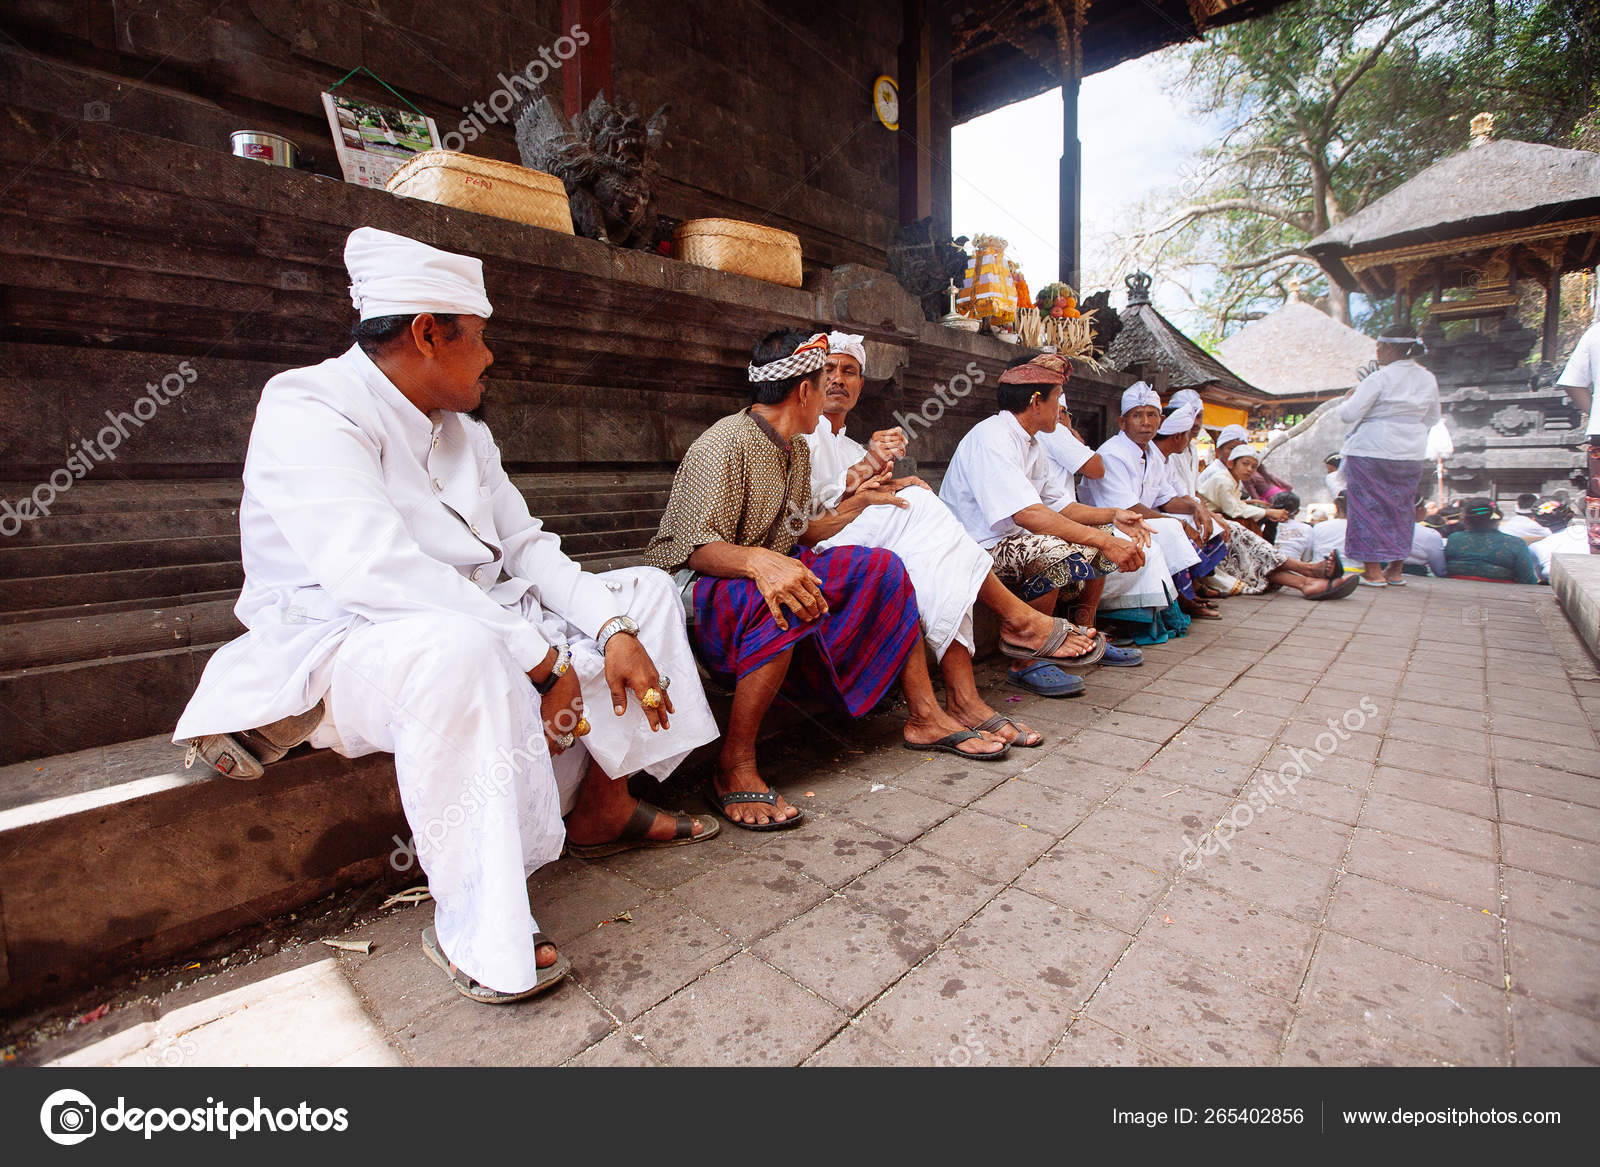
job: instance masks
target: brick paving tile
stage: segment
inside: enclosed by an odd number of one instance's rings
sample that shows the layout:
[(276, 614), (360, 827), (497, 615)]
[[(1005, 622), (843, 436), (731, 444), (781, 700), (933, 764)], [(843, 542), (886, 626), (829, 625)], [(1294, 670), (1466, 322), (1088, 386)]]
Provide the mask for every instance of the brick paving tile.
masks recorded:
[(1517, 1065), (1526, 1066), (1566, 1066), (1589, 1067), (1600, 1066), (1600, 1022), (1520, 997), (1513, 997), (1510, 1007)]
[(1016, 887), (1105, 922), (1129, 934), (1136, 930), (1167, 889), (1168, 877), (1143, 863), (1081, 846), (1070, 839), (1047, 851), (1037, 862), (1014, 881)]
[(1491, 788), (1481, 783), (1467, 782), (1392, 767), (1378, 766), (1374, 772), (1373, 792), (1464, 813), (1491, 820), (1496, 817), (1496, 800)]
[(1352, 873), (1341, 878), (1330, 905), (1326, 926), (1330, 929), (1493, 984), (1503, 983), (1499, 923), (1490, 912), (1410, 892)]
[(1026, 987), (1035, 987), (1039, 993), (1057, 993), (1072, 1009), (1082, 1005), (1130, 942), (1128, 935), (1014, 886), (995, 898), (953, 935), (947, 947), (983, 962)]
[(1436, 844), (1456, 850), (1493, 859), (1496, 850), (1495, 829), (1492, 821), (1476, 816), (1432, 806), (1380, 792), (1375, 792), (1366, 799), (1359, 825)]
[(1357, 829), (1345, 866), (1351, 872), (1472, 907), (1493, 909), (1497, 899), (1497, 867), (1492, 859), (1465, 854), (1400, 835), (1394, 835), (1362, 827)]
[(1316, 932), (1306, 923), (1292, 920), (1188, 878), (1180, 882), (1160, 905), (1140, 938), (1155, 932), (1163, 944), (1228, 972), (1231, 976), (1290, 1001), (1294, 999), (1310, 957)]
[(771, 832), (746, 831), (723, 824), (730, 841), (746, 852), (782, 864), (792, 872), (804, 875), (836, 889), (888, 858), (902, 848), (901, 844), (835, 812), (829, 815), (809, 815), (801, 828)]
[(1506, 895), (1505, 915), (1510, 920), (1533, 924), (1600, 943), (1600, 899), (1592, 888), (1566, 880), (1507, 866), (1503, 876)]
[(984, 963), (946, 947), (914, 970), (861, 1014), (858, 1023), (880, 1039), (905, 1052), (911, 1064), (941, 1066), (988, 1065), (1036, 1065), (1042, 1062), (1063, 1034), (1072, 1016), (1060, 991), (1046, 984), (1030, 989), (999, 974)]
[(663, 1063), (652, 1056), (642, 1039), (623, 1029), (616, 1029), (603, 1039), (566, 1062), (567, 1066), (586, 1067), (659, 1068)]
[(1600, 886), (1600, 847), (1595, 844), (1540, 830), (1503, 823), (1499, 830), (1502, 852), (1502, 862), (1508, 866), (1560, 877), (1593, 886)]
[(841, 806), (837, 813), (903, 844), (910, 842), (955, 812), (957, 808), (949, 803), (891, 786), (885, 786), (881, 789), (867, 792)]
[(1279, 997), (1257, 990), (1155, 940), (1140, 941), (1112, 972), (1083, 1015), (1148, 1046), (1198, 1065), (1253, 1065), (1276, 1064), (1279, 1047), (1291, 1014), (1291, 1005)]
[(1085, 1019), (1074, 1023), (1045, 1063), (1046, 1067), (1069, 1066), (1169, 1066), (1181, 1063), (1174, 1058), (1142, 1045), (1123, 1035), (1095, 1022)]
[(1514, 760), (1497, 760), (1494, 767), (1495, 783), (1502, 788), (1536, 794), (1593, 808), (1600, 807), (1600, 775), (1587, 776), (1572, 774), (1566, 771), (1542, 767), (1530, 762)]
[(730, 938), (674, 900), (656, 897), (631, 910), (631, 922), (610, 924), (592, 931), (565, 949), (578, 979), (606, 1008), (625, 1020), (631, 1019), (686, 984), (735, 950)]
[(1600, 1018), (1600, 985), (1595, 982), (1595, 971), (1600, 968), (1600, 944), (1514, 920), (1507, 923), (1513, 990), (1549, 1004), (1593, 1018)]
[(1524, 792), (1502, 789), (1498, 793), (1502, 821), (1565, 835), (1595, 843), (1600, 843), (1600, 808), (1592, 807)]
[(411, 1062), (422, 1065), (513, 1066), (558, 1064), (599, 1042), (613, 1027), (613, 1021), (571, 980), (545, 992), (531, 1002), (513, 1007), (489, 1007), (452, 992), (452, 1000), (419, 1017), (395, 1036), (394, 1043)]
[(681, 884), (670, 894), (700, 916), (730, 934), (736, 940), (744, 943), (765, 934), (811, 909), (830, 894), (830, 888), (774, 859), (753, 853), (742, 855), (724, 866)]
[(1229, 851), (1205, 857), (1186, 872), (1185, 877), (1229, 893), (1241, 900), (1264, 907), (1301, 921), (1315, 923), (1319, 918), (1336, 874), (1330, 866), (1309, 862), (1257, 845), (1246, 839), (1233, 843)]
[(1027, 780), (1029, 771), (1020, 776), (1007, 780), (971, 805), (973, 810), (1052, 835), (1052, 843), (1064, 835), (1091, 812), (1096, 803), (1088, 798), (1061, 793)]
[(1318, 816), (1279, 805), (1270, 808), (1237, 832), (1235, 837), (1285, 854), (1331, 865), (1337, 862), (1348, 844), (1351, 834), (1351, 827)]
[(900, 1051), (871, 1034), (865, 1026), (852, 1022), (843, 1029), (801, 1064), (806, 1067), (826, 1067), (855, 1068), (894, 1065), (903, 1061)]
[(898, 923), (913, 925), (920, 930), (942, 939), (1002, 889), (1002, 884), (979, 876), (961, 865), (913, 846), (907, 848), (844, 888), (851, 900)]
[(816, 1050), (846, 1023), (847, 1015), (750, 954), (739, 953), (640, 1017), (635, 1027), (652, 1052), (673, 1066), (727, 1066), (796, 1065)]
[(1060, 835), (1041, 828), (969, 809), (960, 812), (917, 840), (920, 848), (960, 864), (989, 878), (1009, 881), (1026, 868), (1041, 854), (1057, 841)]
[(912, 926), (899, 924), (840, 897), (831, 898), (757, 942), (751, 951), (849, 1014), (857, 1011), (934, 950), (934, 938)]

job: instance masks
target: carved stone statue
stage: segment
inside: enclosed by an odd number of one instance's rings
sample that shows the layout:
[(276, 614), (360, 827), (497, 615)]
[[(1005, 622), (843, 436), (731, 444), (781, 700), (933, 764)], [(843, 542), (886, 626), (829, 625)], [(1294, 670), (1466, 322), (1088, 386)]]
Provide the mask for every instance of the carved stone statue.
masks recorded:
[(645, 123), (633, 105), (613, 105), (602, 93), (571, 123), (550, 96), (541, 91), (524, 102), (516, 121), (515, 136), (523, 165), (560, 177), (567, 190), (576, 234), (630, 248), (655, 249), (660, 233), (653, 188), (659, 171), (659, 155), (669, 106), (663, 105)]
[(888, 265), (891, 273), (905, 290), (920, 301), (925, 319), (937, 322), (949, 309), (945, 292), (952, 279), (959, 285), (964, 278), (969, 258), (964, 248), (966, 236), (952, 241), (935, 241), (932, 236), (932, 218), (924, 218), (899, 229), (888, 250)]
[(1090, 296), (1080, 303), (1079, 308), (1084, 315), (1094, 312), (1091, 318), (1094, 341), (1094, 354), (1101, 357), (1107, 352), (1122, 327), (1118, 313), (1110, 305), (1110, 290), (1104, 290)]

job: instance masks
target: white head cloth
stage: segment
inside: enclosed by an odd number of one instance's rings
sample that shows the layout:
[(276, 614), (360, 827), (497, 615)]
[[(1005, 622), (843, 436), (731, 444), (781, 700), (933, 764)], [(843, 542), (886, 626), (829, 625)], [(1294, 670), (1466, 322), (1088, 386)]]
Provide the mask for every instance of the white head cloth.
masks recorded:
[(851, 355), (857, 361), (860, 371), (864, 376), (866, 364), (863, 336), (834, 331), (828, 334), (829, 354)]
[(1165, 418), (1158, 430), (1158, 436), (1169, 436), (1182, 433), (1187, 434), (1193, 427), (1198, 415), (1198, 408), (1191, 403), (1180, 403), (1177, 409)]
[(1259, 461), (1259, 453), (1255, 446), (1247, 442), (1239, 442), (1227, 455), (1225, 460), (1230, 464), (1240, 458), (1245, 457), (1255, 458)]
[(1121, 414), (1125, 415), (1136, 407), (1150, 405), (1160, 410), (1161, 404), (1159, 396), (1151, 386), (1139, 380), (1125, 390), (1121, 399)]
[(1231, 424), (1224, 427), (1218, 436), (1215, 445), (1218, 450), (1230, 442), (1235, 441), (1248, 441), (1248, 432), (1243, 426), (1236, 424)]
[(1167, 402), (1167, 408), (1189, 404), (1195, 408), (1197, 418), (1203, 411), (1204, 402), (1198, 392), (1192, 389), (1180, 389), (1171, 394)]
[(476, 258), (447, 252), (409, 238), (369, 227), (361, 227), (349, 234), (343, 255), (351, 279), (350, 294), (361, 320), (396, 315), (414, 315), (425, 312), (473, 315), (488, 318), (493, 312), (484, 287), (482, 261)]

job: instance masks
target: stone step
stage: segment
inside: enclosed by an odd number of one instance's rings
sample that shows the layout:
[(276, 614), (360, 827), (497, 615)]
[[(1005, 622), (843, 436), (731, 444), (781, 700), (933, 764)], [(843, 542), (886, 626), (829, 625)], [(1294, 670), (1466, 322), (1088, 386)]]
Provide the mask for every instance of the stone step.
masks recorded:
[(243, 567), (236, 559), (231, 562), (199, 563), (102, 571), (86, 574), (64, 574), (23, 579), (0, 579), (0, 613), (60, 609), (78, 605), (124, 600), (143, 600), (152, 607), (176, 595), (241, 587), (243, 580)]
[(0, 811), (0, 1000), (0, 1009), (104, 978), (119, 969), (161, 960), (250, 924), (295, 910), (337, 889), (388, 877), (420, 881), (416, 868), (398, 876), (388, 863), (395, 836), (408, 837), (388, 754), (349, 760), (327, 751), (296, 750), (255, 783), (214, 777), (203, 765), (185, 772), (180, 748), (158, 736), (0, 769), (0, 788), (28, 792), (24, 802)]
[(0, 673), (0, 766), (156, 734), (169, 733), (194, 690), (206, 662), (219, 645), (215, 642), (31, 668), (15, 669)]
[(171, 539), (230, 535), (237, 538), (239, 531), (237, 503), (207, 507), (184, 507), (167, 510), (100, 511), (84, 513), (56, 514), (27, 523), (5, 544), (9, 547), (40, 548), (115, 540)]
[(133, 538), (48, 546), (24, 547), (0, 546), (0, 580), (17, 580), (133, 569), (230, 562), (240, 558), (240, 539), (236, 530), (232, 533), (206, 536), (150, 539)]
[(233, 614), (234, 601), (231, 597), (188, 605), (71, 616), (0, 626), (0, 670), (29, 669), (225, 641), (244, 631)]
[(184, 593), (148, 598), (138, 597), (45, 608), (21, 609), (14, 611), (0, 610), (0, 628), (32, 621), (68, 618), (85, 618), (114, 613), (178, 607), (224, 600), (231, 607), (239, 595), (238, 588), (225, 588), (202, 592)]

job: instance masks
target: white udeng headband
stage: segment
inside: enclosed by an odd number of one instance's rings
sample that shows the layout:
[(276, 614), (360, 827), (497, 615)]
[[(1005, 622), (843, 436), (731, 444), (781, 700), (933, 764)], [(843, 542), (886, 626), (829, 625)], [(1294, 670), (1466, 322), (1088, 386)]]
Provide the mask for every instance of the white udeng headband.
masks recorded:
[(752, 364), (748, 366), (748, 378), (752, 383), (783, 380), (791, 377), (804, 375), (822, 368), (828, 354), (828, 337), (820, 332), (800, 346), (790, 355), (760, 366)]

